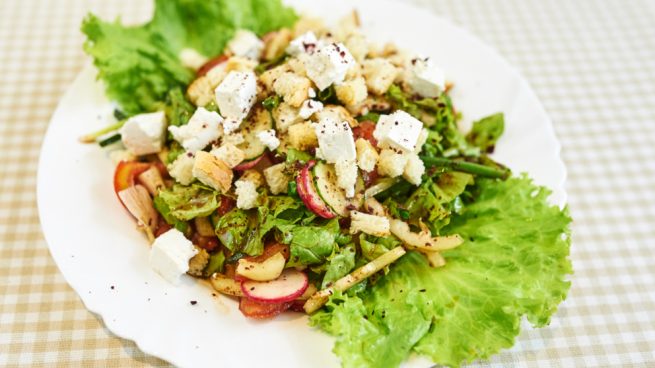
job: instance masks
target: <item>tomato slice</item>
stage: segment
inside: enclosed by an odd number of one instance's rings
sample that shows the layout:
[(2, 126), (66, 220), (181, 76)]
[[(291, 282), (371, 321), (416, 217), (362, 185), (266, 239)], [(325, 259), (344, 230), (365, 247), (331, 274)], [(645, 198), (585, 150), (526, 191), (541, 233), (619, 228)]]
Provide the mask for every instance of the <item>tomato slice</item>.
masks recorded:
[(192, 237), (192, 243), (195, 245), (208, 251), (212, 251), (217, 248), (219, 244), (218, 239), (217, 237), (212, 237), (202, 236), (197, 233), (193, 233), (195, 234)]
[(216, 66), (226, 61), (228, 58), (226, 55), (222, 54), (220, 55), (215, 57), (209, 60), (198, 69), (196, 73), (197, 77), (200, 77), (205, 75), (212, 69)]
[(216, 212), (219, 216), (223, 216), (234, 208), (236, 204), (234, 199), (231, 198), (226, 196), (222, 196), (220, 200), (221, 201), (219, 206), (216, 211)]
[(377, 145), (377, 140), (374, 138), (373, 133), (375, 129), (376, 125), (373, 121), (361, 121), (357, 127), (353, 128), (353, 135), (355, 139), (362, 138), (368, 140), (375, 148)]
[(116, 193), (134, 185), (137, 176), (145, 171), (150, 168), (151, 164), (133, 161), (121, 161), (117, 166), (115, 171), (114, 178), (114, 188)]
[(244, 316), (255, 319), (266, 319), (274, 317), (289, 309), (292, 303), (293, 302), (279, 303), (274, 304), (268, 303), (260, 303), (245, 297), (240, 297), (239, 309)]

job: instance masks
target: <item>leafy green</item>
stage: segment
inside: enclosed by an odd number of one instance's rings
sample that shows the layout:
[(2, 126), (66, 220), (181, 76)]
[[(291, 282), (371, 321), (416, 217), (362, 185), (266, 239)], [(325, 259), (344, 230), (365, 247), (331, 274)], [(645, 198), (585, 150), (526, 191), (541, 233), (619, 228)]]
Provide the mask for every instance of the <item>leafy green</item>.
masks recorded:
[(193, 184), (189, 186), (184, 186), (176, 183), (172, 188), (160, 191), (156, 198), (160, 201), (165, 204), (169, 211), (170, 216), (182, 221), (187, 221), (197, 217), (209, 216), (220, 205), (219, 194), (210, 188), (200, 184)]
[(335, 352), (346, 367), (396, 367), (412, 352), (426, 355), (439, 364), (454, 366), (477, 359), (484, 359), (504, 348), (512, 347), (523, 315), (537, 328), (548, 324), (558, 305), (566, 297), (570, 284), (565, 278), (573, 271), (568, 257), (570, 244), (569, 231), (570, 218), (567, 211), (547, 204), (548, 190), (534, 185), (525, 177), (500, 181), (480, 179), (477, 184), (477, 198), (462, 209), (461, 214), (455, 216), (443, 233), (458, 233), (467, 241), (459, 247), (443, 253), (448, 263), (442, 268), (430, 268), (422, 254), (410, 252), (398, 261), (387, 275), (367, 290), (356, 296), (334, 295), (325, 309), (310, 318), (313, 324), (336, 336)]
[(504, 129), (504, 113), (497, 113), (481, 119), (473, 124), (472, 128), (466, 136), (466, 140), (471, 144), (480, 148), (484, 152), (490, 153), (493, 152), (496, 142), (503, 133)]
[(286, 156), (286, 162), (289, 163), (293, 163), (297, 161), (303, 162), (307, 162), (312, 159), (311, 155), (303, 151), (298, 150), (293, 148), (289, 148), (287, 151)]
[(208, 262), (203, 271), (203, 276), (208, 277), (217, 272), (222, 272), (223, 266), (226, 259), (224, 253), (221, 251), (218, 252), (211, 255)]
[(184, 94), (180, 88), (173, 88), (168, 94), (166, 101), (166, 106), (165, 111), (169, 125), (178, 126), (184, 125), (188, 122), (195, 110), (195, 107), (185, 98)]
[(359, 239), (360, 248), (362, 253), (362, 256), (369, 261), (377, 258), (388, 251), (401, 244), (399, 240), (395, 238), (390, 236), (386, 237), (377, 237), (369, 235), (364, 234), (360, 234)]
[(262, 101), (262, 105), (268, 110), (270, 111), (274, 109), (279, 105), (280, 101), (280, 97), (276, 94), (275, 94), (268, 97)]
[(180, 220), (172, 215), (169, 207), (167, 203), (159, 196), (155, 196), (153, 200), (153, 204), (155, 209), (159, 212), (167, 223), (185, 234), (189, 228), (188, 223)]
[(243, 246), (247, 241), (251, 226), (250, 214), (245, 210), (234, 208), (219, 218), (215, 226), (215, 231), (222, 244), (233, 253), (239, 252)]
[(342, 248), (329, 259), (324, 277), (320, 288), (325, 288), (331, 283), (348, 274), (355, 266), (355, 259), (356, 253), (353, 246), (349, 246)]
[(116, 22), (105, 22), (91, 14), (83, 20), (82, 31), (87, 37), (84, 48), (87, 53), (92, 56), (99, 73), (97, 77), (105, 82), (107, 95), (118, 102), (128, 114), (155, 110), (170, 89), (187, 86), (193, 77), (193, 72), (183, 66), (178, 57), (181, 50), (188, 47), (193, 48), (205, 55), (212, 56), (220, 54), (237, 29), (249, 29), (260, 35), (279, 28), (292, 25), (297, 17), (292, 9), (284, 6), (280, 0), (156, 0), (153, 19), (144, 25), (129, 27)]
[(334, 252), (336, 245), (336, 238), (340, 231), (339, 222), (335, 219), (322, 226), (313, 225), (311, 226), (296, 226), (291, 229), (291, 236), (290, 249), (291, 257), (289, 261), (289, 266), (302, 265), (308, 265), (322, 263)]

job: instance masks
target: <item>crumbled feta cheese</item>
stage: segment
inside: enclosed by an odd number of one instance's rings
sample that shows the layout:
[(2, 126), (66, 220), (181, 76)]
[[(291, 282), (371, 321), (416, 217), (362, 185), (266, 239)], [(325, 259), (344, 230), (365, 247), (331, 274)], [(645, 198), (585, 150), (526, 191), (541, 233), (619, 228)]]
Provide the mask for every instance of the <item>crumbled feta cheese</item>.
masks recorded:
[(312, 115), (317, 112), (321, 111), (323, 109), (323, 105), (320, 101), (314, 100), (305, 100), (301, 106), (298, 115), (303, 119), (307, 119)]
[(235, 183), (235, 193), (237, 196), (237, 207), (241, 209), (250, 209), (255, 207), (258, 195), (255, 183), (249, 180), (237, 180)]
[(423, 162), (417, 154), (410, 154), (407, 162), (404, 168), (403, 176), (408, 182), (417, 186), (421, 184), (421, 178), (425, 171), (425, 167)]
[(183, 185), (188, 185), (192, 183), (195, 179), (192, 172), (194, 164), (194, 153), (190, 152), (186, 152), (181, 154), (171, 163), (167, 167), (170, 176), (174, 178), (177, 182)]
[(218, 113), (207, 110), (203, 107), (198, 107), (186, 125), (178, 126), (170, 126), (168, 129), (173, 136), (187, 151), (196, 152), (203, 149), (213, 141), (217, 140), (222, 134), (220, 126), (224, 119)]
[(275, 129), (272, 129), (263, 131), (257, 133), (257, 137), (270, 151), (274, 151), (280, 144), (280, 140), (276, 137), (276, 133)]
[(429, 98), (437, 97), (444, 91), (445, 85), (445, 76), (443, 71), (434, 64), (430, 58), (417, 57), (411, 60), (406, 77), (406, 81), (412, 90), (421, 96)]
[(226, 120), (224, 123), (224, 132), (229, 133), (237, 129), (244, 118), (246, 118), (250, 110), (256, 101), (257, 89), (257, 78), (253, 72), (241, 72), (231, 71), (223, 80), (219, 86), (215, 89), (215, 96), (216, 102), (222, 114)]
[(337, 185), (342, 189), (343, 189), (347, 198), (352, 198), (355, 193), (355, 186), (358, 172), (356, 163), (354, 159), (350, 160), (340, 160), (335, 163), (335, 171), (337, 178)]
[(272, 194), (276, 195), (278, 194), (287, 192), (288, 186), (289, 181), (291, 180), (285, 171), (286, 169), (286, 163), (281, 163), (269, 167), (263, 170), (263, 174), (270, 189)]
[(251, 31), (240, 29), (235, 34), (231, 41), (227, 44), (227, 48), (231, 53), (235, 55), (249, 58), (257, 61), (260, 57), (264, 47), (264, 43)]
[(311, 99), (316, 98), (317, 95), (315, 90), (312, 87), (308, 92), (308, 97)]
[(172, 284), (179, 284), (181, 276), (189, 270), (189, 260), (199, 252), (195, 249), (191, 241), (186, 238), (179, 230), (173, 228), (156, 238), (152, 245), (150, 252), (149, 261), (151, 268), (157, 273)]
[(357, 211), (350, 211), (351, 222), (350, 233), (355, 234), (361, 231), (367, 234), (379, 237), (390, 235), (390, 220), (386, 217), (373, 215), (364, 213)]
[(356, 157), (356, 150), (352, 131), (347, 121), (340, 121), (328, 118), (321, 118), (318, 124), (313, 125), (317, 137), (319, 146), (317, 150), (317, 154), (329, 163), (336, 163), (342, 160), (354, 160)]
[(356, 64), (354, 59), (346, 47), (341, 43), (332, 43), (322, 47), (311, 55), (305, 62), (308, 77), (314, 82), (320, 91), (324, 90), (333, 84), (338, 84), (343, 82), (349, 69)]
[(390, 147), (410, 152), (414, 151), (415, 146), (421, 133), (423, 127), (423, 123), (402, 110), (398, 110), (391, 115), (381, 115), (375, 128), (373, 135), (378, 142), (378, 146), (382, 148)]
[(128, 119), (119, 131), (123, 143), (129, 152), (135, 155), (142, 155), (154, 153), (161, 151), (163, 143), (166, 124), (166, 117), (164, 111), (149, 113), (136, 115)]
[(245, 158), (244, 152), (231, 143), (223, 143), (220, 147), (212, 149), (210, 153), (224, 162), (231, 168), (233, 168), (242, 162)]
[(194, 70), (198, 69), (206, 63), (208, 59), (207, 57), (201, 54), (196, 50), (192, 48), (183, 48), (179, 54), (179, 58), (183, 66)]
[(316, 36), (313, 32), (309, 31), (291, 41), (289, 45), (286, 49), (286, 53), (292, 56), (296, 56), (302, 53), (313, 54), (315, 50), (319, 47), (319, 42)]

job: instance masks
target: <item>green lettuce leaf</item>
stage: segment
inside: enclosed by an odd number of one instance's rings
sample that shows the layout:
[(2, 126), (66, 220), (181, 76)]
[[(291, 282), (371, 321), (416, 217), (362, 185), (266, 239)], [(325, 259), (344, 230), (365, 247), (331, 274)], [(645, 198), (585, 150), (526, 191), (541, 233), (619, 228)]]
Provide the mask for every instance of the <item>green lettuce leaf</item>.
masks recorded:
[(182, 48), (190, 47), (209, 57), (220, 54), (237, 29), (249, 29), (260, 35), (287, 26), (291, 26), (297, 17), (292, 9), (284, 6), (280, 0), (156, 0), (153, 19), (148, 23), (138, 26), (125, 26), (118, 22), (104, 22), (94, 15), (87, 16), (82, 25), (82, 31), (86, 36), (85, 51), (92, 56), (99, 73), (97, 77), (105, 82), (107, 95), (118, 102), (126, 112), (131, 114), (157, 109), (168, 91), (176, 87), (184, 87), (194, 78), (194, 73), (182, 66), (178, 56)]
[(296, 226), (291, 229), (291, 236), (290, 249), (291, 257), (289, 261), (289, 266), (304, 265), (309, 265), (323, 263), (327, 258), (333, 254), (337, 245), (336, 240), (340, 231), (339, 222), (335, 219), (322, 226), (315, 225), (309, 226)]
[(247, 240), (251, 224), (250, 216), (248, 212), (238, 208), (234, 208), (219, 218), (215, 226), (215, 231), (222, 244), (233, 253), (239, 252)]
[(199, 184), (194, 184), (186, 186), (175, 184), (172, 188), (160, 191), (155, 200), (165, 205), (166, 208), (171, 216), (180, 221), (187, 221), (197, 217), (202, 217), (209, 216), (213, 211), (217, 209), (220, 203), (220, 197), (218, 193), (210, 188)]
[(321, 288), (325, 288), (331, 283), (348, 274), (355, 266), (355, 260), (356, 252), (353, 246), (347, 246), (342, 248), (329, 259), (324, 277), (323, 279)]
[(490, 153), (493, 152), (496, 142), (504, 132), (504, 113), (497, 113), (481, 119), (473, 124), (472, 128), (466, 136), (466, 140), (471, 144), (480, 148), (484, 152)]
[(411, 251), (398, 261), (387, 275), (367, 290), (355, 296), (335, 295), (324, 309), (312, 316), (311, 323), (336, 336), (335, 352), (346, 367), (397, 367), (411, 351), (428, 356), (436, 363), (454, 366), (477, 359), (485, 359), (502, 349), (512, 346), (519, 331), (520, 320), (524, 316), (536, 327), (547, 325), (558, 305), (566, 296), (570, 285), (565, 276), (573, 271), (568, 257), (570, 243), (569, 230), (570, 218), (567, 211), (547, 204), (548, 190), (534, 185), (525, 177), (505, 181), (479, 180), (477, 198), (463, 209), (460, 215), (455, 216), (443, 233), (458, 233), (466, 239), (465, 244), (443, 254), (448, 264), (438, 269), (430, 268), (422, 255)]

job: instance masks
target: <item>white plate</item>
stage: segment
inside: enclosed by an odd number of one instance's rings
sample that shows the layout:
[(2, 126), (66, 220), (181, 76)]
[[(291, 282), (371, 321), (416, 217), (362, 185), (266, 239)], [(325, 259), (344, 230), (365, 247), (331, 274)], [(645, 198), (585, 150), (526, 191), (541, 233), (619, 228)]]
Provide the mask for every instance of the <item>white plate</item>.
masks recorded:
[[(338, 366), (338, 360), (331, 352), (333, 342), (330, 337), (307, 326), (306, 319), (298, 314), (288, 314), (268, 322), (256, 322), (245, 319), (231, 300), (213, 297), (209, 287), (186, 276), (181, 286), (173, 287), (152, 272), (148, 266), (148, 245), (116, 198), (112, 186), (113, 164), (97, 146), (78, 144), (77, 137), (104, 125), (112, 107), (104, 96), (102, 85), (95, 81), (93, 68), (87, 67), (80, 74), (61, 101), (52, 119), (43, 145), (38, 172), (38, 200), (41, 223), (52, 255), (64, 276), (90, 310), (100, 315), (109, 329), (119, 336), (135, 341), (142, 350), (179, 366), (194, 367), (216, 364), (229, 367), (263, 366), (308, 367), (319, 361), (321, 366)], [(506, 132), (498, 144), (495, 157), (517, 172), (528, 172), (538, 183), (554, 189), (553, 203), (564, 204), (565, 198), (563, 184), (566, 175), (550, 120), (526, 81), (494, 51), (469, 33), (430, 13), (400, 3), (374, 0), (360, 0), (353, 4), (359, 11), (367, 35), (378, 42), (392, 41), (404, 48), (433, 57), (455, 84), (453, 98), (466, 123), (501, 110), (506, 115)], [(298, 4), (298, 9), (335, 19), (352, 9), (353, 3), (341, 0)], [(425, 362), (414, 360), (416, 366), (426, 366)]]

